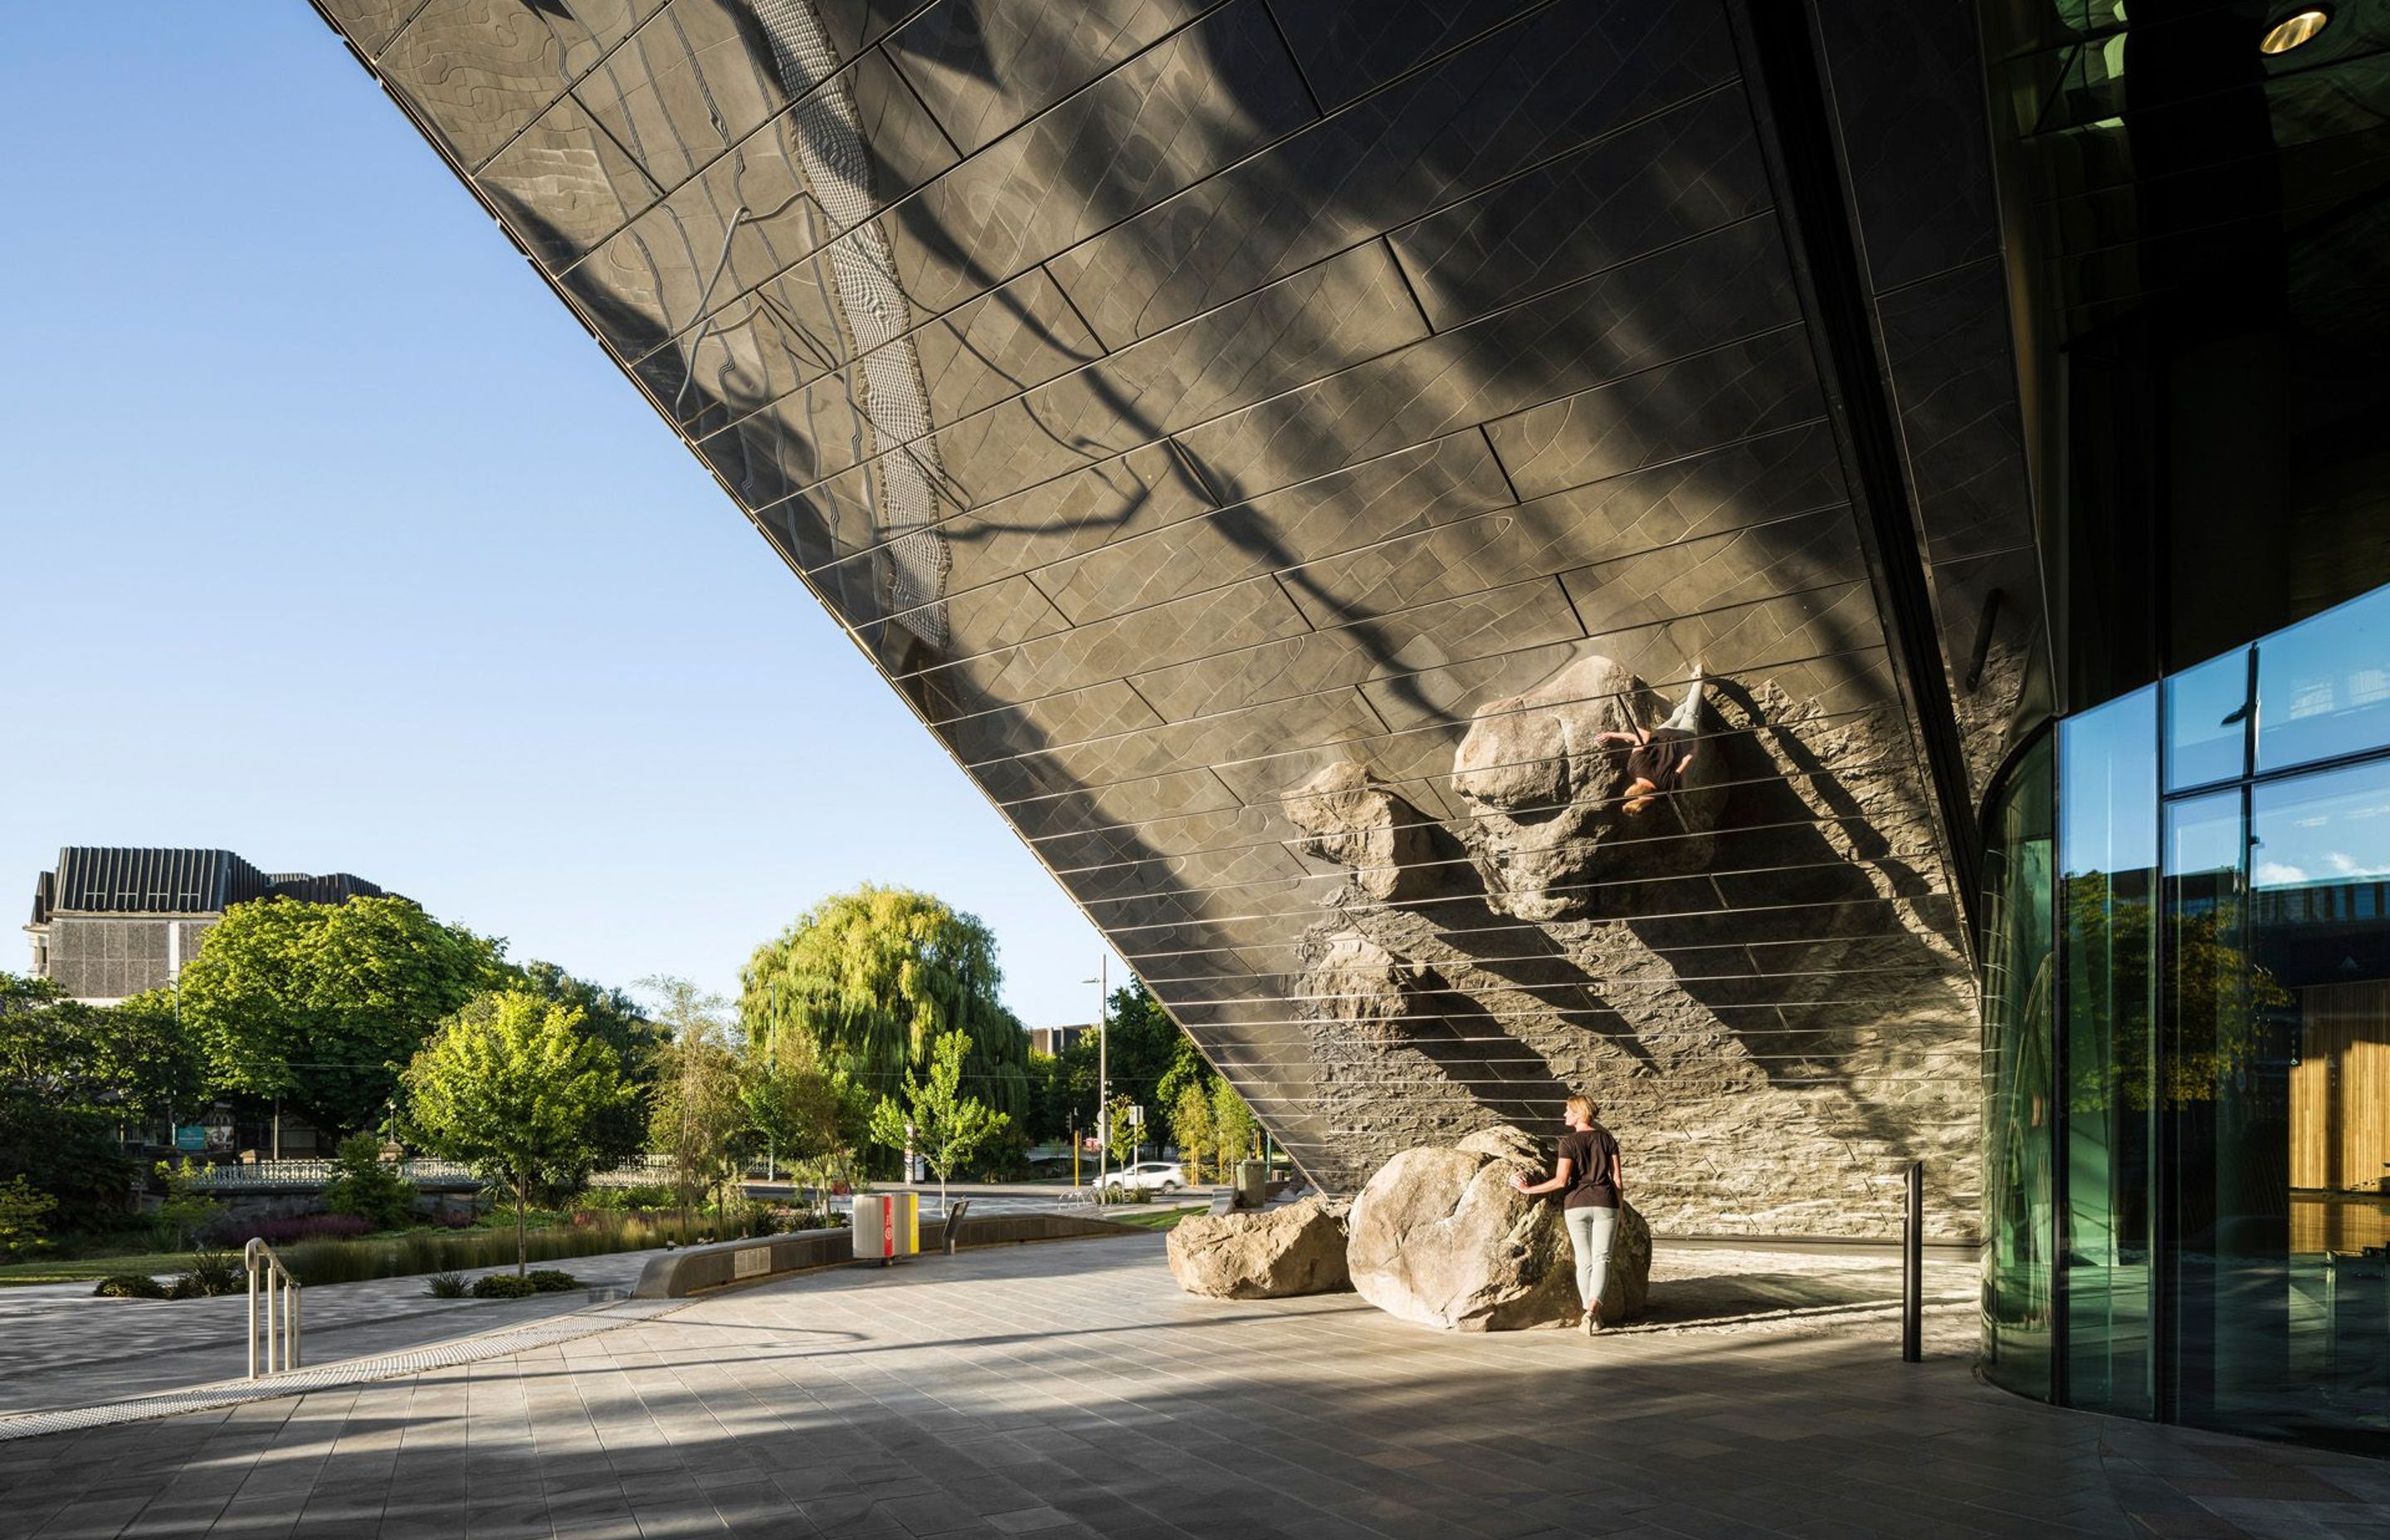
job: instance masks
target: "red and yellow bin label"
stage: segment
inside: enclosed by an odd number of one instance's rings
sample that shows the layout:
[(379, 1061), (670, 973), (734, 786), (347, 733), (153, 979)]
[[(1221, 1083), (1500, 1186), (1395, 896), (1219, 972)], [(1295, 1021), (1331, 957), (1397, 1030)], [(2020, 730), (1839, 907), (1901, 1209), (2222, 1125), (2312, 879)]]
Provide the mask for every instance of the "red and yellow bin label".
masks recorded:
[(853, 1226), (854, 1255), (883, 1260), (919, 1254), (919, 1194), (909, 1192), (862, 1195), (855, 1200)]

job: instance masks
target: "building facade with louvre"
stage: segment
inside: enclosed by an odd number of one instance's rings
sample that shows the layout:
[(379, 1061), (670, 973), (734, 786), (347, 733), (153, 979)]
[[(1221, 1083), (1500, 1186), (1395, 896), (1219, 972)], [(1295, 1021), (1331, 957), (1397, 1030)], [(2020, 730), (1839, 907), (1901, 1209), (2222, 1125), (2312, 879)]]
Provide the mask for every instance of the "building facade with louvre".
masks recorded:
[(382, 894), (381, 887), (349, 874), (265, 873), (227, 849), (62, 847), (54, 868), (38, 876), (28, 932), (31, 975), (55, 981), (71, 997), (103, 1006), (171, 983), (198, 949), (201, 938), (234, 904), (277, 896), (305, 903), (338, 904), (352, 896)]

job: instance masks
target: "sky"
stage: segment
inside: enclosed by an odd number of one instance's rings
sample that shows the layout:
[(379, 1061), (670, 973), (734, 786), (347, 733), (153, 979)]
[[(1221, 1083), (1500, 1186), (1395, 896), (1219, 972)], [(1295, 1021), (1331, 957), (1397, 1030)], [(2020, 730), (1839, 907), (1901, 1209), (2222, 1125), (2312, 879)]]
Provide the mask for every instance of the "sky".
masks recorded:
[[(0, 160), (12, 202), (0, 263), (12, 362), (0, 375), (0, 613), (11, 660), (0, 677), (0, 882), (24, 904), (62, 844), (225, 846), (268, 870), (349, 870), (414, 898), (433, 913), (610, 985), (665, 972), (730, 994), (746, 956), (820, 898), (866, 881), (923, 888), (986, 920), (1001, 943), (1007, 1003), (1031, 1026), (1088, 1020), (1102, 942), (1052, 879), (302, 0), (0, 7)], [(22, 969), (28, 954), (8, 943), (0, 968)]]

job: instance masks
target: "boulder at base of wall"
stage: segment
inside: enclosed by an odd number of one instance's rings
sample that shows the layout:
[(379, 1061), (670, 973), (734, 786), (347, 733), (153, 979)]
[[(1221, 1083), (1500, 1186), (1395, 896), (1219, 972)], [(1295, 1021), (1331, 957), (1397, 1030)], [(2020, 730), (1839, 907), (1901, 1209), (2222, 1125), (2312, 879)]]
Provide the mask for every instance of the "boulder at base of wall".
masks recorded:
[(1316, 1196), (1271, 1209), (1189, 1216), (1168, 1231), (1167, 1250), (1172, 1275), (1186, 1291), (1214, 1298), (1240, 1299), (1270, 1298), (1344, 1290), (1352, 1288), (1346, 1266), (1346, 1231), (1343, 1205)]
[[(1352, 1205), (1347, 1257), (1354, 1287), (1370, 1303), (1400, 1318), (1444, 1329), (1479, 1331), (1570, 1325), (1580, 1315), (1571, 1246), (1559, 1207), (1547, 1198), (1523, 1195), (1510, 1184), (1519, 1174), (1539, 1181), (1549, 1173), (1535, 1139), (1513, 1127), (1471, 1134), (1454, 1147), (1427, 1147), (1398, 1153), (1374, 1174)], [(1626, 1208), (1613, 1241), (1604, 1317), (1614, 1324), (1640, 1312), (1648, 1288), (1651, 1238), (1640, 1216)]]

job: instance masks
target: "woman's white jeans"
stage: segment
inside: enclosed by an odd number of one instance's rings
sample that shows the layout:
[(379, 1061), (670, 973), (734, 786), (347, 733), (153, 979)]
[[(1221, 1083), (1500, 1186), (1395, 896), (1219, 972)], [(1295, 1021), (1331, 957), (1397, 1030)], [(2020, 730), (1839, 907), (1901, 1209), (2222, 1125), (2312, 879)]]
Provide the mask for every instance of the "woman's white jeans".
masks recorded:
[(1589, 1310), (1602, 1298), (1617, 1213), (1615, 1207), (1587, 1207), (1564, 1210), (1564, 1219), (1574, 1256), (1578, 1290), (1582, 1303)]

